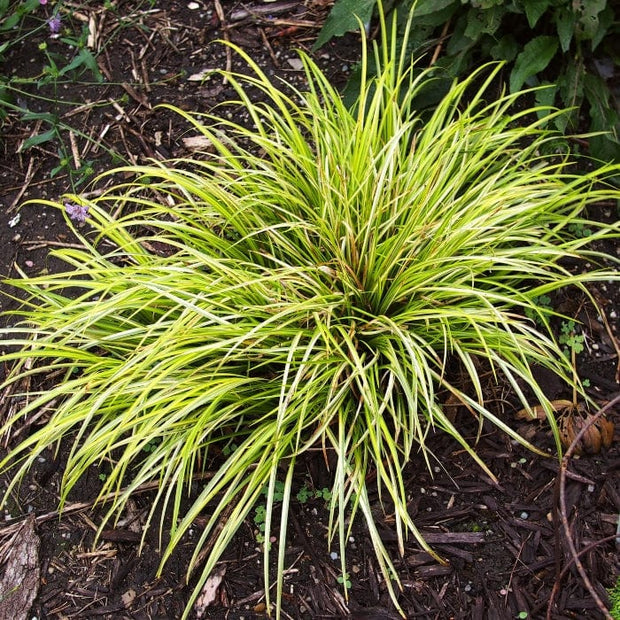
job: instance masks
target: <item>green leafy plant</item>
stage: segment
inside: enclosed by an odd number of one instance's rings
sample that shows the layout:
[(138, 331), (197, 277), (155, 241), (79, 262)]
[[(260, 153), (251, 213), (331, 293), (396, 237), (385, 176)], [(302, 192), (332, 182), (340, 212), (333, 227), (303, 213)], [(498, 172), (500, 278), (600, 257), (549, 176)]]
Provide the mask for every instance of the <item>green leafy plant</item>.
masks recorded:
[(309, 488), (305, 483), (297, 493), (296, 497), (301, 504), (305, 503), (312, 499), (321, 499), (327, 502), (331, 500), (332, 494), (330, 489), (326, 487), (319, 489), (313, 489)]
[(569, 354), (573, 353), (578, 354), (582, 352), (584, 348), (584, 335), (576, 332), (576, 323), (572, 320), (567, 320), (562, 322), (560, 329), (559, 342), (566, 347), (566, 353)]
[(533, 320), (540, 324), (544, 324), (546, 315), (553, 311), (551, 304), (551, 297), (548, 295), (540, 295), (542, 296), (532, 299), (532, 306), (524, 309), (525, 316), (532, 320)]
[[(461, 429), (442, 409), (448, 395), (460, 401), (473, 415), (535, 451), (485, 400), (480, 375), (491, 369), (498, 381), (508, 382), (525, 408), (530, 406), (522, 385), (545, 407), (560, 450), (552, 407), (532, 373), (532, 365), (541, 365), (573, 385), (572, 368), (549, 329), (523, 317), (537, 299), (569, 284), (583, 289), (585, 281), (619, 279), (612, 269), (572, 274), (561, 260), (582, 257), (595, 266), (600, 256), (588, 243), (618, 237), (618, 228), (584, 220), (583, 211), (620, 194), (604, 180), (619, 171), (612, 164), (578, 176), (564, 158), (544, 159), (539, 152), (557, 136), (543, 127), (560, 113), (551, 110), (543, 120), (520, 106), (520, 92), (492, 98), (489, 91), (502, 65), (485, 66), (454, 85), (424, 124), (414, 106), (415, 96), (433, 76), (412, 74), (409, 54), (396, 51), (395, 26), (383, 25), (383, 45), (373, 50), (379, 74), (371, 78), (364, 46), (358, 104), (349, 109), (311, 59), (301, 54), (308, 85), (305, 93), (273, 85), (251, 58), (238, 49), (253, 73), (225, 73), (253, 124), (250, 128), (214, 114), (179, 113), (213, 145), (211, 156), (116, 170), (128, 181), (87, 197), (69, 196), (62, 202), (40, 201), (80, 223), (74, 231), (85, 247), (60, 249), (52, 254), (68, 266), (63, 272), (12, 280), (30, 299), (12, 318), (18, 323), (2, 331), (7, 346), (1, 363), (16, 366), (2, 387), (17, 390), (27, 376), (34, 386), (53, 372), (57, 380), (36, 390), (0, 430), (7, 434), (43, 407), (54, 411), (0, 462), (0, 468), (15, 467), (9, 494), (43, 450), (66, 439), (70, 446), (61, 492), (62, 501), (90, 466), (114, 455), (100, 494), (109, 499), (107, 519), (119, 514), (141, 483), (159, 481), (148, 522), (168, 512), (172, 526), (163, 564), (199, 515), (209, 515), (189, 566), (193, 570), (207, 544), (210, 551), (200, 571), (186, 613), (232, 538), (258, 502), (264, 503), (264, 538), (269, 541), (277, 528), (276, 614), (281, 606), (288, 520), (296, 464), (301, 455), (320, 446), (332, 461), (327, 548), (339, 547), (340, 574), (346, 575), (346, 548), (353, 522), (362, 517), (394, 603), (398, 607), (398, 574), (377, 523), (380, 510), (368, 490), (376, 485), (393, 522), (401, 555), (409, 535), (434, 556), (410, 517), (404, 469), (415, 457), (430, 465), (440, 458), (428, 443), (432, 432), (447, 432), (489, 476), (494, 476), (476, 452), (469, 425)], [(264, 545), (265, 595), (270, 609), (270, 545)], [(569, 222), (588, 224), (590, 238), (575, 237), (566, 230)], [(188, 490), (196, 479), (203, 487), (187, 501)], [(247, 92), (261, 92), (257, 103)]]
[(620, 620), (620, 577), (618, 577), (615, 585), (613, 589), (608, 590), (610, 601), (610, 609), (609, 609), (611, 616), (614, 620)]
[[(258, 543), (270, 546), (270, 541), (265, 541), (265, 533), (267, 508), (265, 503), (258, 503), (254, 509), (254, 516), (253, 520), (258, 530), (256, 537)], [(281, 502), (284, 496), (284, 482), (277, 480), (274, 486), (272, 497), (272, 502)], [(266, 499), (269, 494), (269, 490), (266, 486), (262, 491), (262, 493)]]
[(348, 573), (344, 573), (340, 575), (339, 575), (337, 579), (337, 582), (343, 586), (345, 590), (349, 590), (352, 586), (352, 585), (349, 574)]
[[(590, 131), (605, 133), (590, 137), (590, 148), (593, 156), (606, 161), (620, 161), (620, 102), (616, 99), (610, 86), (620, 63), (616, 42), (620, 34), (620, 22), (614, 19), (613, 2), (605, 0), (398, 0), (394, 3), (397, 11), (405, 19), (410, 7), (414, 7), (414, 36), (408, 39), (408, 44), (418, 49), (418, 54), (441, 49), (442, 55), (434, 58), (439, 75), (449, 83), (451, 77), (465, 75), (485, 60), (501, 60), (510, 63), (509, 83), (511, 92), (516, 92), (525, 85), (548, 84), (548, 89), (538, 91), (537, 100), (546, 105), (557, 101), (571, 110), (553, 120), (561, 131), (575, 132), (583, 116), (589, 117)], [(367, 23), (380, 0), (337, 0), (317, 40), (317, 48), (333, 37), (358, 28), (358, 19)], [(422, 99), (433, 105), (436, 95), (435, 89), (429, 89)]]
[[(0, 121), (8, 123), (14, 120), (25, 123), (33, 122), (40, 126), (39, 130), (25, 139), (19, 147), (20, 152), (49, 143), (54, 144), (58, 160), (51, 168), (50, 177), (66, 172), (73, 192), (77, 190), (93, 177), (95, 161), (77, 161), (69, 141), (73, 138), (100, 143), (62, 120), (66, 111), (84, 105), (84, 101), (67, 101), (61, 86), (85, 80), (95, 84), (104, 82), (96, 58), (104, 46), (112, 44), (115, 39), (138, 15), (145, 0), (133, 3), (131, 11), (117, 16), (118, 24), (96, 50), (88, 45), (92, 34), (88, 25), (72, 16), (88, 4), (53, 2), (0, 0), (0, 67), (12, 58), (10, 54), (27, 54), (36, 70), (36, 74), (26, 76), (11, 72), (0, 72)], [(120, 154), (103, 147), (113, 161), (128, 163)], [(41, 101), (50, 111), (35, 111)], [(110, 100), (90, 106), (110, 105)]]

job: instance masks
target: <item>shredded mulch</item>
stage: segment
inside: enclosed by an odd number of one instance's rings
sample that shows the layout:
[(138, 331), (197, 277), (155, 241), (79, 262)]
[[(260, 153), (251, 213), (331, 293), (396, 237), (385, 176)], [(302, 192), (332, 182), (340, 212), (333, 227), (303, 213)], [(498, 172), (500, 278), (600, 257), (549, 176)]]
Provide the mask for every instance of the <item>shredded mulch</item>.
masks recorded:
[[(391, 546), (402, 587), (398, 600), (408, 619), (606, 618), (607, 592), (619, 574), (617, 525), (620, 508), (618, 433), (601, 452), (578, 454), (582, 447), (577, 437), (559, 464), (554, 443), (544, 423), (518, 420), (508, 387), (488, 384), (489, 396), (503, 417), (549, 456), (535, 455), (492, 428), (479, 428), (466, 411), (455, 411), (457, 424), (466, 430), (497, 480), (492, 480), (449, 437), (429, 437), (430, 452), (442, 457), (429, 472), (421, 454), (412, 461), (405, 476), (411, 514), (427, 541), (445, 562), (439, 564), (411, 538), (399, 557), (389, 506), (383, 511), (375, 494), (376, 516), (383, 539)], [(59, 132), (71, 158), (67, 166), (49, 175), (58, 165), (58, 142), (47, 142), (21, 152), (23, 141), (47, 128), (43, 119), (26, 120), (12, 112), (2, 126), (0, 161), (0, 275), (15, 276), (17, 267), (30, 275), (55, 266), (46, 256), (50, 248), (75, 243), (59, 214), (41, 204), (19, 206), (31, 199), (54, 199), (71, 190), (90, 191), (87, 174), (68, 171), (89, 168), (95, 175), (122, 159), (134, 163), (192, 154), (196, 138), (175, 115), (157, 104), (170, 103), (186, 110), (211, 111), (234, 95), (228, 83), (208, 75), (215, 67), (246, 71), (234, 54), (216, 41), (229, 40), (248, 52), (267, 74), (298, 87), (304, 87), (295, 49), (310, 50), (331, 3), (327, 0), (195, 2), (116, 0), (114, 12), (98, 2), (76, 3), (68, 28), (88, 24), (104, 83), (33, 87), (22, 99), (31, 111), (54, 113), (64, 125)], [(89, 472), (60, 511), (57, 502), (66, 446), (42, 459), (4, 510), (5, 523), (0, 529), (0, 617), (26, 617), (49, 618), (156, 619), (181, 618), (196, 575), (186, 582), (188, 563), (205, 522), (199, 521), (162, 570), (159, 564), (163, 541), (152, 527), (141, 546), (141, 536), (154, 487), (142, 487), (121, 519), (95, 537), (106, 506), (93, 504), (100, 487), (99, 471)], [(353, 526), (348, 559), (350, 588), (338, 582), (341, 562), (326, 538), (329, 513), (324, 499), (293, 503), (286, 548), (283, 618), (398, 619), (380, 573), (367, 532), (359, 522)], [(262, 555), (255, 523), (248, 518), (203, 590), (190, 618), (265, 618)], [(605, 417), (618, 425), (618, 291), (602, 285), (596, 292), (597, 308), (581, 299), (570, 314), (583, 321), (587, 347), (576, 361)], [(344, 86), (355, 64), (360, 38), (351, 35), (329, 44), (314, 55), (336, 85)], [(4, 64), (18, 75), (37, 75), (43, 62), (35, 40), (13, 49)], [(321, 489), (330, 482), (321, 452), (308, 454), (296, 480), (297, 488)], [(20, 579), (35, 578), (28, 590), (34, 600), (6, 598)], [(550, 377), (541, 377), (551, 399), (572, 397)], [(614, 205), (608, 205), (592, 216), (614, 220)], [(46, 40), (52, 51), (70, 53), (60, 40)], [(2, 297), (1, 310), (13, 309), (17, 301)], [(221, 113), (236, 114), (231, 107), (220, 107)], [(615, 255), (617, 247), (602, 248)], [(280, 541), (272, 540), (274, 555)]]

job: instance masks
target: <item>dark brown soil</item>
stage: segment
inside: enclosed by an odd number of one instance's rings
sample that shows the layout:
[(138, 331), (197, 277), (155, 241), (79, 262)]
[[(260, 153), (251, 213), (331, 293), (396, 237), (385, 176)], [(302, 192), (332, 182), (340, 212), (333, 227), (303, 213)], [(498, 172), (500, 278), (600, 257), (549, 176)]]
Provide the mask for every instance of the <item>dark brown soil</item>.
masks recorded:
[[(59, 132), (72, 157), (67, 168), (49, 176), (58, 163), (58, 140), (20, 152), (22, 141), (48, 127), (11, 112), (0, 134), (0, 276), (15, 276), (18, 269), (30, 275), (55, 266), (46, 256), (52, 247), (73, 242), (61, 216), (43, 203), (23, 204), (26, 200), (55, 199), (69, 191), (90, 191), (82, 175), (69, 171), (86, 164), (98, 173), (121, 159), (136, 162), (187, 154), (188, 126), (158, 104), (167, 102), (188, 110), (210, 110), (233, 95), (219, 77), (200, 82), (191, 78), (204, 70), (229, 66), (242, 70), (242, 64), (215, 40), (228, 38), (250, 53), (267, 74), (302, 87), (295, 50), (310, 48), (331, 2), (324, 0), (199, 2), (160, 0), (154, 3), (117, 0), (115, 13), (98, 2), (67, 3), (66, 28), (77, 28), (90, 21), (97, 35), (98, 65), (106, 80), (102, 84), (70, 83), (54, 89), (32, 87), (24, 100), (31, 111), (55, 113), (67, 127)], [(431, 437), (429, 446), (452, 464), (449, 473), (439, 468), (430, 475), (421, 457), (410, 464), (407, 480), (412, 516), (447, 565), (438, 564), (411, 539), (396, 564), (403, 587), (399, 602), (410, 619), (604, 618), (576, 565), (568, 543), (570, 539), (593, 589), (604, 601), (619, 572), (616, 532), (620, 503), (618, 436), (606, 452), (566, 460), (568, 475), (561, 485), (557, 458), (536, 456), (491, 428), (485, 428), (477, 449), (498, 479), (493, 483), (448, 437)], [(137, 495), (127, 515), (94, 542), (105, 507), (91, 507), (100, 487), (99, 470), (82, 480), (62, 512), (57, 512), (63, 450), (57, 459), (51, 453), (40, 463), (5, 512), (1, 541), (10, 541), (27, 514), (36, 514), (35, 531), (39, 538), (40, 590), (28, 617), (47, 618), (161, 619), (180, 618), (192, 587), (186, 584), (186, 569), (202, 522), (158, 574), (160, 542), (156, 531), (149, 532), (143, 549), (139, 548), (139, 534), (151, 497), (149, 490)], [(367, 532), (358, 525), (350, 540), (350, 589), (345, 593), (337, 580), (340, 568), (325, 540), (328, 512), (322, 498), (293, 504), (287, 548), (284, 618), (398, 618), (380, 575)], [(592, 395), (601, 405), (617, 396), (619, 292), (610, 285), (597, 287), (598, 310), (574, 296), (553, 300), (563, 311), (583, 321), (587, 347), (577, 364), (581, 376), (589, 378)], [(219, 565), (214, 596), (201, 615), (207, 618), (260, 618), (265, 616), (261, 546), (256, 541), (255, 523), (248, 519)], [(359, 37), (351, 36), (328, 45), (315, 55), (336, 85), (344, 86), (358, 54)], [(45, 35), (13, 50), (4, 65), (20, 75), (37, 75), (43, 59), (37, 47)], [(295, 485), (321, 490), (330, 480), (320, 458), (308, 457)], [(510, 394), (506, 387), (488, 384), (489, 397), (516, 427)], [(553, 441), (542, 425), (522, 423), (521, 432), (553, 456)], [(542, 377), (550, 398), (571, 398), (563, 385)], [(385, 541), (393, 540), (390, 514), (381, 514), (377, 497), (377, 516)], [(602, 205), (592, 217), (615, 220), (616, 205)], [(61, 40), (47, 39), (48, 47), (62, 54), (70, 54)], [(479, 429), (460, 412), (465, 429), (470, 424), (472, 438)], [(15, 301), (3, 296), (1, 310), (13, 308)], [(561, 490), (567, 507), (562, 525)], [(617, 408), (606, 415), (617, 422)], [(0, 549), (0, 557), (7, 565), (6, 549)], [(126, 19), (119, 30), (119, 15)]]

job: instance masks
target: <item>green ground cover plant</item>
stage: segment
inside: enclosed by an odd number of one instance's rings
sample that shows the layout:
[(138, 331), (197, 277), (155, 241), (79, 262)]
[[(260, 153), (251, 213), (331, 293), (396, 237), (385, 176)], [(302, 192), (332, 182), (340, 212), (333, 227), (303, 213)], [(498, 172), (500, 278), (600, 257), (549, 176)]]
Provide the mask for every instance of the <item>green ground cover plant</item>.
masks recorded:
[[(455, 84), (424, 123), (413, 103), (432, 75), (413, 73), (409, 54), (397, 48), (396, 26), (383, 24), (383, 46), (373, 48), (378, 74), (369, 75), (365, 45), (357, 105), (349, 108), (310, 58), (302, 54), (308, 85), (304, 92), (272, 84), (250, 57), (237, 49), (252, 71), (250, 75), (226, 73), (252, 123), (250, 128), (214, 113), (196, 114), (178, 111), (213, 147), (206, 157), (120, 168), (124, 181), (90, 198), (74, 195), (40, 204), (63, 211), (83, 245), (52, 252), (67, 265), (65, 271), (10, 280), (29, 296), (25, 306), (8, 317), (16, 325), (2, 330), (3, 365), (15, 367), (2, 386), (21, 403), (0, 430), (8, 435), (42, 411), (49, 412), (0, 464), (2, 470), (14, 467), (10, 493), (45, 449), (70, 445), (61, 493), (62, 502), (90, 467), (107, 464), (101, 494), (110, 497), (107, 519), (118, 517), (135, 490), (148, 481), (160, 482), (148, 521), (169, 518), (172, 530), (162, 558), (164, 563), (200, 514), (208, 517), (189, 567), (198, 574), (187, 611), (237, 530), (260, 504), (264, 546), (265, 594), (270, 609), (270, 557), (277, 556), (275, 611), (280, 612), (289, 508), (294, 492), (295, 464), (306, 451), (320, 447), (331, 456), (333, 486), (322, 495), (330, 510), (326, 550), (337, 547), (345, 595), (348, 578), (346, 544), (356, 518), (365, 523), (390, 595), (398, 608), (398, 578), (392, 557), (381, 538), (367, 481), (373, 472), (384, 510), (392, 515), (400, 553), (411, 535), (432, 555), (411, 517), (403, 471), (410, 464), (451, 467), (428, 444), (432, 433), (446, 432), (492, 477), (475, 449), (476, 435), (450, 418), (441, 405), (449, 397), (458, 399), (480, 423), (490, 423), (535, 451), (486, 400), (481, 376), (488, 371), (511, 386), (520, 407), (543, 404), (560, 450), (552, 406), (533, 376), (535, 364), (551, 370), (577, 391), (582, 389), (548, 322), (554, 312), (538, 300), (565, 286), (619, 278), (613, 269), (596, 268), (603, 258), (591, 244), (618, 236), (618, 228), (587, 220), (585, 209), (620, 196), (606, 181), (619, 170), (612, 164), (578, 175), (567, 158), (541, 155), (560, 136), (549, 128), (562, 111), (518, 108), (523, 92), (492, 96), (491, 87), (502, 65), (487, 65)], [(586, 258), (593, 267), (589, 273), (569, 271), (564, 258)], [(588, 237), (571, 234), (571, 223), (589, 228)], [(196, 566), (206, 545), (210, 550), (204, 565)], [(197, 495), (189, 496), (193, 481), (202, 485)], [(248, 92), (262, 93), (257, 103)]]
[[(92, 26), (73, 17), (83, 8), (103, 6), (106, 11), (119, 13), (119, 9), (110, 2), (98, 3), (67, 3), (60, 1), (36, 0), (0, 0), (0, 129), (16, 118), (21, 123), (39, 123), (40, 129), (22, 141), (19, 151), (23, 152), (39, 145), (53, 145), (57, 158), (49, 174), (50, 179), (61, 173), (67, 173), (73, 191), (77, 191), (87, 181), (93, 179), (94, 163), (91, 159), (75, 164), (71, 149), (69, 133), (83, 141), (93, 141), (93, 138), (63, 119), (68, 111), (84, 106), (84, 101), (72, 101), (67, 99), (62, 89), (65, 84), (100, 85), (105, 81), (97, 63), (97, 57), (106, 46), (112, 45), (115, 39), (136, 19), (143, 7), (153, 6), (153, 0), (144, 0), (134, 3), (130, 12), (117, 15), (117, 27), (95, 46), (91, 41), (93, 37)], [(10, 62), (12, 49), (18, 46), (31, 48), (26, 55), (34, 61), (20, 71)], [(114, 152), (97, 142), (116, 163), (127, 162), (119, 153)], [(42, 103), (53, 103), (53, 111), (38, 111)], [(110, 106), (110, 101), (104, 100), (93, 105)], [(35, 75), (23, 74), (31, 71), (34, 66)]]
[[(444, 89), (453, 77), (466, 75), (481, 63), (494, 60), (508, 62), (509, 73), (506, 77), (512, 93), (526, 85), (546, 84), (550, 87), (535, 93), (540, 103), (555, 103), (570, 109), (570, 113), (555, 118), (554, 122), (559, 130), (571, 134), (584, 126), (599, 134), (588, 138), (592, 156), (605, 161), (620, 161), (620, 102), (613, 90), (614, 76), (620, 65), (617, 41), (620, 36), (620, 24), (614, 14), (613, 2), (606, 0), (398, 0), (384, 3), (394, 8), (403, 24), (412, 6), (415, 14), (413, 34), (406, 42), (428, 61), (433, 58), (438, 77), (444, 77)], [(317, 40), (317, 48), (333, 37), (358, 28), (358, 18), (369, 25), (374, 11), (380, 3), (376, 0), (337, 0)], [(428, 89), (419, 100), (434, 106), (437, 96), (437, 88)]]
[(618, 577), (614, 588), (608, 591), (609, 599), (610, 597), (610, 613), (613, 620), (620, 620), (620, 577)]

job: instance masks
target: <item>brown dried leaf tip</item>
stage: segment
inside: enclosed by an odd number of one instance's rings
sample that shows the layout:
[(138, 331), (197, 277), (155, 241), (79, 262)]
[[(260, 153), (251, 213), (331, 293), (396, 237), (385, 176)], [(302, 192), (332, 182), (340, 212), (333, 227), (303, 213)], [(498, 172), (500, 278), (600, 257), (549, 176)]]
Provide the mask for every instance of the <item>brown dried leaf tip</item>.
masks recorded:
[(586, 411), (583, 406), (573, 407), (571, 411), (560, 418), (559, 422), (560, 438), (565, 449), (571, 446), (583, 428), (588, 427), (573, 451), (578, 455), (587, 454), (598, 454), (602, 448), (609, 448), (612, 444), (614, 433), (614, 423), (602, 416), (592, 422), (591, 420), (596, 415)]
[[(575, 447), (574, 453), (578, 455), (587, 454), (598, 454), (602, 448), (608, 449), (613, 441), (615, 427), (611, 421), (602, 416), (590, 423), (595, 414), (588, 412), (584, 404), (576, 404), (569, 400), (555, 400), (550, 403), (552, 409), (556, 414), (561, 441), (564, 448), (568, 449), (584, 427), (588, 428)], [(546, 419), (545, 409), (541, 404), (529, 409), (522, 409), (516, 413), (516, 418), (529, 421)]]

